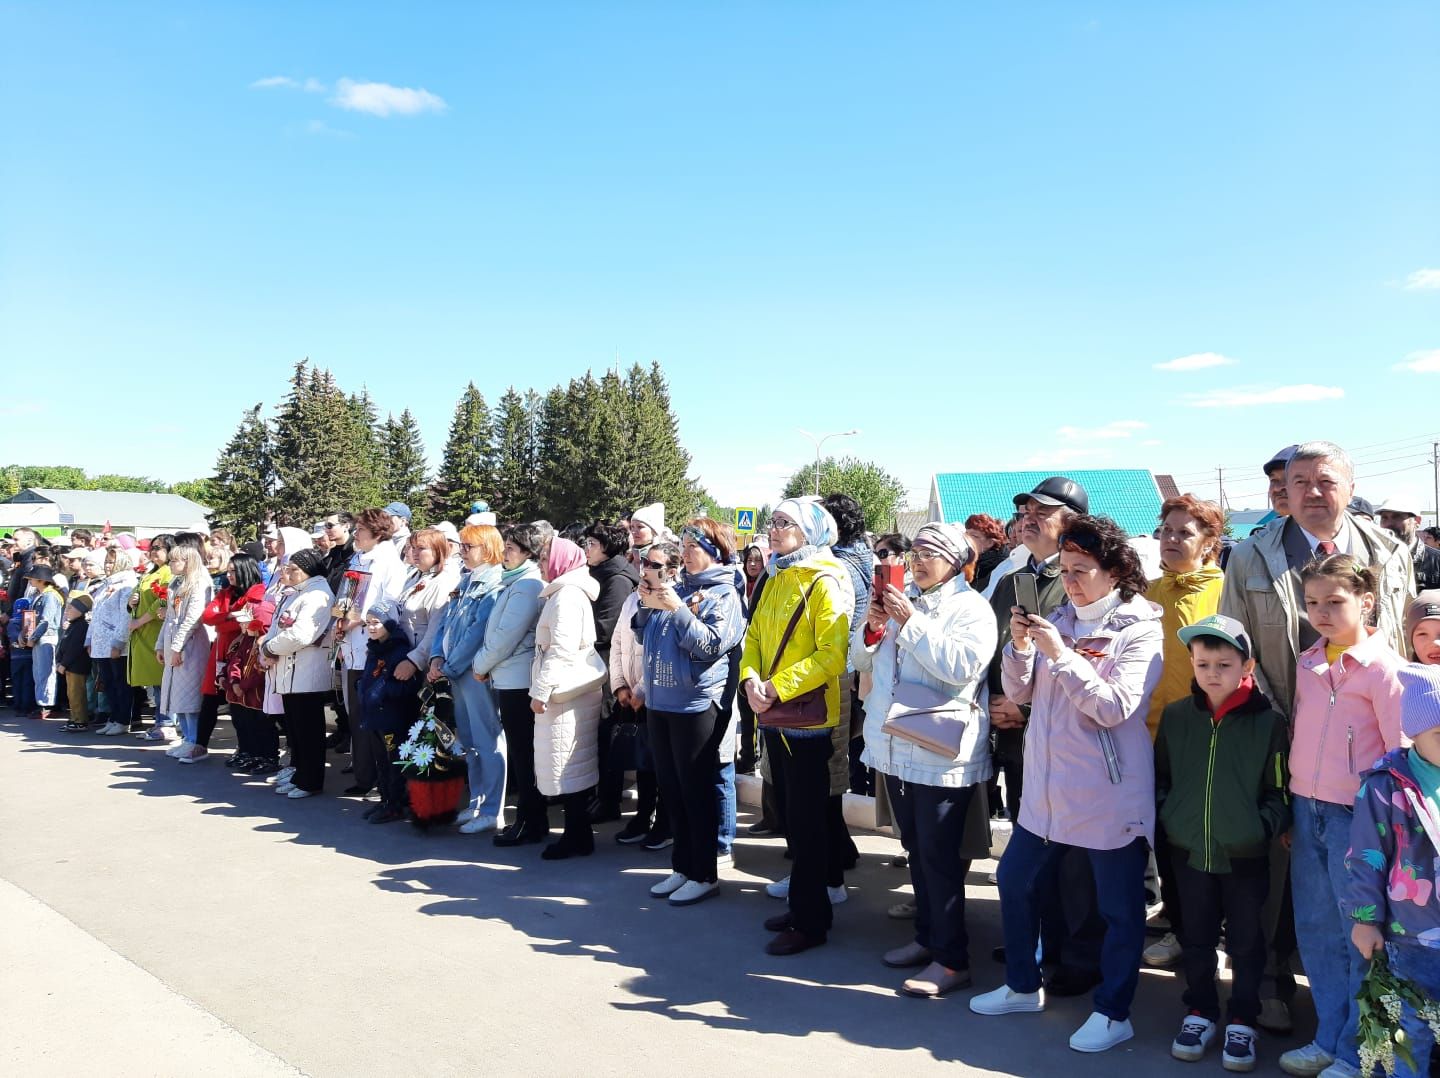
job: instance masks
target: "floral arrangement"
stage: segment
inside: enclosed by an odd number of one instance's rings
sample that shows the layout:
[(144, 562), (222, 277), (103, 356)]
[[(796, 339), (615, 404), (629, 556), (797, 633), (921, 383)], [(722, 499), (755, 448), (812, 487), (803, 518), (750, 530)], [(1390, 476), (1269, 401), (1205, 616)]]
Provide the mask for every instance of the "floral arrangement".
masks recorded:
[(1433, 1035), (1440, 1041), (1440, 1001), (1429, 998), (1412, 983), (1390, 971), (1384, 950), (1378, 950), (1374, 956), (1369, 970), (1356, 997), (1359, 1005), (1358, 1037), (1361, 1074), (1372, 1074), (1377, 1064), (1383, 1067), (1387, 1075), (1395, 1075), (1397, 1057), (1413, 1071), (1415, 1063), (1408, 1036), (1401, 1027), (1403, 1008), (1408, 1005), (1428, 1024)]
[(412, 724), (406, 740), (398, 749), (399, 765), (403, 771), (408, 771), (418, 778), (439, 778), (448, 777), (459, 769), (462, 760), (451, 752), (455, 742), (455, 734), (435, 718), (432, 712), (425, 715)]
[(151, 584), (150, 591), (157, 601), (162, 605), (166, 603), (169, 598), (169, 589), (167, 583), (157, 580)]

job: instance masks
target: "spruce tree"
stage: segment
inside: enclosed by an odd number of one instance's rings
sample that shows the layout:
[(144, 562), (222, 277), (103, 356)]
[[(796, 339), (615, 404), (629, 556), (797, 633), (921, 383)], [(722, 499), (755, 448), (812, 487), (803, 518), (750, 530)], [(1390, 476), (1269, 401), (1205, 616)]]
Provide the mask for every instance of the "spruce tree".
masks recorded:
[(694, 513), (695, 494), (687, 475), (690, 458), (680, 445), (677, 421), (671, 409), (668, 387), (659, 364), (655, 363), (648, 372), (635, 364), (627, 375), (627, 390), (630, 397), (634, 470), (633, 506), (658, 501), (665, 502), (668, 525), (675, 530)]
[(573, 480), (569, 431), (570, 419), (566, 391), (557, 385), (546, 394), (539, 408), (536, 429), (537, 489), (537, 515), (548, 520), (559, 529), (572, 521), (573, 502), (569, 488)]
[(228, 527), (239, 540), (246, 541), (257, 538), (271, 509), (275, 485), (270, 428), (260, 417), (262, 405), (258, 404), (246, 410), (237, 429), (217, 458), (214, 475), (209, 484), (210, 496), (208, 503), (213, 522)]
[(407, 407), (402, 412), (398, 420), (392, 415), (386, 417), (381, 438), (384, 457), (385, 484), (381, 497), (385, 503), (397, 500), (411, 507), (418, 516), (425, 507), (423, 503), (427, 498), (427, 470), (422, 437), (413, 413)]
[(489, 409), (482, 394), (471, 381), (460, 398), (450, 427), (440, 469), (431, 488), (430, 509), (432, 519), (462, 520), (468, 513), (470, 505), (478, 499), (490, 500), (494, 487), (494, 434)]
[(501, 519), (514, 522), (535, 519), (540, 515), (536, 495), (538, 478), (535, 463), (535, 410), (511, 385), (499, 401), (494, 417), (494, 438), (495, 460), (493, 496), (487, 499)]
[(346, 398), (336, 385), (337, 398), (344, 399), (344, 453), (342, 459), (343, 468), (337, 488), (342, 504), (359, 508), (383, 506), (389, 500), (385, 496), (386, 455), (376, 409), (367, 388)]

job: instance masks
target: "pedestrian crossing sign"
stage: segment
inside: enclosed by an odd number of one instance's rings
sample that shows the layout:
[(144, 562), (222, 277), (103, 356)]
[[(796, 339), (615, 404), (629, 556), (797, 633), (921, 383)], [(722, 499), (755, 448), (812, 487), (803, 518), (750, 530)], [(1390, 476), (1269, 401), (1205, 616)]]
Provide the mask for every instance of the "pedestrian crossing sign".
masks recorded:
[(741, 507), (736, 509), (736, 522), (735, 529), (737, 533), (746, 534), (752, 534), (755, 530), (755, 522), (757, 510), (753, 507)]

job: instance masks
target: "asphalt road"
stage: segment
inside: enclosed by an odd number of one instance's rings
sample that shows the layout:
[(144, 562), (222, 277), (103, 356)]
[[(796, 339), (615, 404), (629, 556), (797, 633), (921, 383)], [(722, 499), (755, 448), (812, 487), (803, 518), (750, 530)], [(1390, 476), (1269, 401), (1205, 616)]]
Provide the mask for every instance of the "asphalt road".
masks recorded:
[[(9, 1075), (315, 1075), (639, 1075), (714, 1072), (866, 1075), (901, 1073), (1104, 1076), (1190, 1073), (1167, 1052), (1181, 1013), (1178, 982), (1168, 971), (1145, 971), (1135, 1011), (1136, 1041), (1098, 1057), (1073, 1053), (1065, 1042), (1089, 1012), (1088, 1000), (1054, 1000), (1044, 1015), (980, 1018), (966, 1008), (967, 991), (939, 1001), (911, 1000), (894, 992), (904, 975), (881, 966), (878, 955), (908, 939), (909, 924), (887, 919), (884, 910), (908, 893), (908, 874), (887, 864), (899, 846), (880, 834), (859, 835), (862, 857), (828, 945), (792, 959), (765, 956), (762, 920), (781, 909), (760, 887), (785, 872), (779, 841), (742, 838), (718, 899), (682, 911), (649, 897), (648, 886), (668, 871), (667, 855), (617, 846), (606, 824), (592, 858), (547, 864), (533, 847), (497, 851), (486, 837), (419, 833), (404, 823), (375, 828), (359, 818), (362, 802), (333, 796), (292, 802), (222, 769), (219, 758), (186, 768), (134, 739), (77, 735), (0, 710), (0, 1070)], [(969, 916), (977, 991), (998, 985), (1003, 970), (988, 957), (999, 938), (999, 903), (981, 862), (971, 878)], [(1299, 1040), (1264, 1039), (1260, 1071), (1280, 1074), (1275, 1058)], [(327, 786), (338, 791), (348, 782), (332, 765)], [(223, 721), (214, 747), (229, 749)]]

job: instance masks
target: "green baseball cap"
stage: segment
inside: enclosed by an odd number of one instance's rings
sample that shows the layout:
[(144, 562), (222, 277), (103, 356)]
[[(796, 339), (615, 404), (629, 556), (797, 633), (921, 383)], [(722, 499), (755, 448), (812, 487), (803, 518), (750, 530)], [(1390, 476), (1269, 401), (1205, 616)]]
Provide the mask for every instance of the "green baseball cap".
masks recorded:
[(1240, 651), (1247, 660), (1253, 656), (1253, 649), (1249, 638), (1242, 623), (1236, 619), (1216, 613), (1190, 625), (1182, 627), (1178, 632), (1179, 639), (1188, 646), (1195, 639), (1201, 637), (1212, 637), (1225, 641)]

